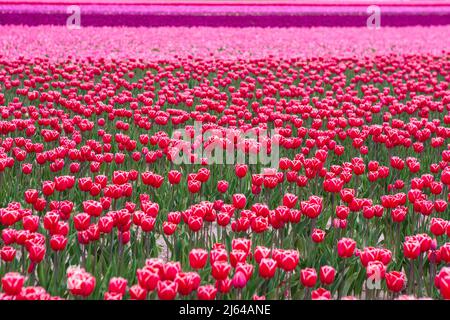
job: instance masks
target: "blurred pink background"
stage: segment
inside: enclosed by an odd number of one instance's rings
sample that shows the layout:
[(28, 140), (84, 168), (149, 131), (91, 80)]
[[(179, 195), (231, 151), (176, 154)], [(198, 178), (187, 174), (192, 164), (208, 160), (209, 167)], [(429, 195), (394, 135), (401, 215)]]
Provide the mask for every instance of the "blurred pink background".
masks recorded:
[(365, 5), (378, 4), (401, 5), (405, 6), (414, 5), (446, 5), (450, 4), (450, 0), (237, 0), (239, 1), (225, 0), (0, 0), (0, 3), (45, 3), (64, 4), (68, 3), (73, 4), (99, 3), (106, 4), (162, 4), (213, 4), (235, 4), (253, 4), (257, 5), (266, 4), (278, 4), (301, 5), (305, 4), (310, 5), (345, 5), (349, 4), (354, 5)]

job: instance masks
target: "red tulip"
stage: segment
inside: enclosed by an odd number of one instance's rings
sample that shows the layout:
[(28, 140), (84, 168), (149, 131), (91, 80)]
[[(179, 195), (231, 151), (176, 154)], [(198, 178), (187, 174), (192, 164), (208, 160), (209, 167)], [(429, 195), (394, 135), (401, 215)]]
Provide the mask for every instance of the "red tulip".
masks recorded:
[(29, 163), (26, 163), (22, 164), (22, 172), (26, 175), (28, 175), (32, 173), (33, 165)]
[(303, 286), (310, 288), (314, 287), (316, 283), (317, 279), (317, 274), (315, 269), (313, 268), (305, 268), (300, 271), (300, 280)]
[(406, 277), (404, 273), (402, 272), (397, 271), (393, 271), (385, 274), (386, 284), (389, 290), (393, 292), (399, 292), (403, 290), (405, 286), (406, 281)]
[(398, 207), (394, 209), (393, 208), (391, 212), (391, 216), (393, 221), (399, 223), (404, 221), (406, 217), (407, 213), (407, 208), (405, 207)]
[(231, 269), (231, 265), (224, 261), (216, 261), (212, 264), (211, 275), (217, 280), (223, 280), (227, 278)]
[(107, 234), (111, 232), (114, 225), (114, 221), (112, 217), (108, 216), (103, 216), (99, 218), (98, 225), (99, 230), (101, 233), (105, 233)]
[(160, 272), (162, 280), (167, 280), (174, 281), (176, 277), (177, 274), (181, 272), (181, 267), (180, 262), (168, 262), (164, 264), (163, 264), (161, 270), (160, 268)]
[(223, 180), (219, 180), (217, 184), (217, 188), (218, 192), (222, 193), (226, 193), (228, 189), (228, 185), (229, 185), (227, 181)]
[(228, 256), (226, 250), (223, 248), (218, 248), (210, 251), (210, 263), (211, 265), (215, 263), (214, 262), (218, 261), (222, 261), (226, 262), (228, 258)]
[(238, 263), (242, 263), (246, 261), (247, 255), (247, 253), (241, 250), (232, 250), (230, 253), (230, 263), (233, 268), (235, 268), (236, 267)]
[(118, 185), (122, 185), (128, 182), (128, 172), (124, 171), (114, 171), (113, 174), (112, 180), (114, 184)]
[(139, 285), (141, 287), (148, 291), (153, 291), (156, 287), (160, 279), (158, 272), (155, 269), (151, 268), (145, 268), (141, 269), (138, 269), (136, 273)]
[(437, 288), (438, 288), (441, 295), (445, 300), (450, 300), (450, 269), (449, 267), (445, 267), (440, 270), (440, 272), (436, 275), (435, 280), (435, 284)]
[(28, 248), (29, 259), (34, 263), (36, 264), (41, 262), (43, 259), (45, 255), (46, 251), (46, 247), (42, 245), (36, 244), (31, 244)]
[(112, 277), (109, 282), (108, 291), (111, 293), (117, 293), (123, 295), (125, 295), (127, 286), (127, 282), (128, 283), (126, 279), (118, 277)]
[(13, 247), (7, 246), (5, 246), (0, 249), (0, 258), (5, 262), (9, 262), (13, 261), (16, 255), (16, 251)]
[(39, 226), (39, 216), (33, 216), (29, 215), (31, 216), (26, 216), (22, 218), (22, 220), (23, 228), (31, 232), (36, 232)]
[(285, 206), (291, 209), (292, 208), (294, 208), (297, 202), (298, 198), (297, 196), (293, 194), (288, 193), (284, 195), (283, 200), (283, 206)]
[(309, 201), (302, 201), (300, 205), (302, 213), (309, 217), (309, 218), (313, 219), (317, 218), (320, 214), (322, 209), (321, 204), (313, 203)]
[(177, 292), (177, 283), (173, 281), (167, 280), (163, 280), (165, 281), (159, 281), (157, 285), (157, 294), (159, 299), (162, 300), (171, 300), (175, 299)]
[(236, 165), (235, 168), (235, 173), (238, 178), (242, 178), (246, 175), (248, 170), (248, 166), (243, 164), (241, 165)]
[(350, 212), (349, 208), (345, 206), (336, 206), (336, 216), (340, 219), (347, 219), (348, 216)]
[(171, 170), (170, 172), (169, 170), (168, 177), (169, 183), (173, 185), (175, 184), (179, 184), (182, 176), (180, 172), (175, 170)]
[(353, 239), (347, 238), (343, 238), (338, 241), (337, 248), (339, 257), (344, 258), (349, 258), (353, 256), (356, 247), (356, 243)]
[(233, 202), (233, 206), (238, 209), (243, 209), (246, 205), (246, 200), (247, 202), (245, 195), (241, 194), (234, 194), (232, 198)]
[(188, 181), (188, 189), (190, 193), (198, 193), (200, 190), (201, 186), (201, 182), (196, 180), (190, 180), (192, 181)]
[(39, 194), (37, 190), (35, 189), (29, 189), (24, 192), (25, 201), (30, 204), (34, 204), (37, 200), (39, 196)]
[(326, 232), (320, 229), (314, 229), (312, 235), (312, 241), (316, 242), (314, 243), (319, 243), (323, 241), (325, 237), (326, 233)]
[(228, 278), (227, 279), (221, 280), (217, 280), (215, 286), (219, 292), (224, 294), (229, 293), (232, 285), (232, 280)]
[(256, 246), (254, 253), (254, 257), (256, 262), (259, 264), (262, 259), (265, 258), (269, 258), (271, 251), (271, 249), (261, 246)]
[(92, 200), (86, 200), (88, 201), (83, 201), (83, 210), (88, 214), (93, 217), (97, 217), (100, 216), (103, 210), (102, 204), (100, 202)]
[(214, 300), (216, 296), (218, 290), (213, 286), (211, 285), (206, 285), (198, 287), (197, 291), (197, 295), (199, 300)]
[(440, 249), (440, 255), (443, 261), (447, 262), (445, 263), (450, 263), (450, 242), (446, 242), (448, 243), (443, 244)]
[(16, 272), (9, 272), (4, 275), (1, 279), (2, 288), (5, 293), (9, 295), (17, 295), (21, 292), (23, 285), (25, 281), (25, 277)]
[(188, 225), (190, 230), (194, 232), (196, 232), (200, 230), (203, 225), (203, 220), (202, 218), (197, 216), (191, 215), (188, 219)]
[(329, 179), (325, 179), (323, 183), (324, 190), (327, 192), (335, 193), (339, 193), (341, 190), (344, 184), (344, 181), (339, 178), (331, 178)]
[(439, 218), (432, 217), (430, 224), (430, 231), (436, 236), (440, 236), (446, 233), (448, 223), (446, 220)]
[(85, 297), (91, 295), (95, 287), (96, 283), (95, 277), (94, 277), (88, 273), (83, 269), (77, 268), (78, 269), (68, 270), (67, 274), (68, 278), (67, 285), (68, 289), (71, 294)]
[(298, 251), (294, 250), (284, 250), (280, 255), (280, 261), (281, 267), (284, 271), (289, 272), (294, 270), (298, 264), (299, 262), (299, 255)]
[(176, 230), (177, 226), (176, 224), (170, 222), (164, 221), (163, 224), (163, 232), (168, 236), (172, 235)]
[(260, 261), (259, 266), (259, 274), (262, 278), (266, 278), (266, 279), (274, 277), (277, 266), (277, 262), (275, 260), (268, 258), (264, 258)]
[(207, 181), (209, 181), (208, 180), (210, 176), (210, 170), (204, 167), (203, 167), (201, 168), (200, 168), (197, 174), (196, 179), (203, 183)]
[(248, 281), (250, 280), (253, 274), (254, 266), (251, 264), (244, 262), (240, 262), (242, 263), (238, 263), (235, 270), (236, 272), (240, 271), (244, 273)]
[(145, 300), (147, 295), (147, 291), (145, 289), (138, 285), (133, 285), (129, 290), (130, 298), (133, 300)]
[(90, 216), (86, 213), (80, 213), (76, 215), (75, 215), (73, 219), (75, 228), (78, 231), (82, 231), (87, 230), (90, 224)]
[(64, 250), (67, 244), (67, 239), (65, 236), (61, 235), (53, 235), (50, 240), (50, 246), (52, 250), (56, 251), (60, 251)]
[(331, 293), (327, 290), (323, 288), (319, 288), (311, 292), (311, 299), (314, 300), (330, 300), (331, 298)]
[(208, 254), (209, 253), (205, 250), (201, 249), (192, 249), (189, 254), (189, 258), (190, 266), (194, 269), (200, 269), (204, 268), (207, 262)]
[(232, 242), (231, 246), (233, 250), (241, 250), (247, 253), (247, 255), (250, 251), (251, 247), (251, 241), (250, 239), (242, 238), (236, 238), (232, 240)]
[(320, 282), (324, 285), (329, 285), (334, 282), (336, 271), (333, 267), (329, 266), (322, 266), (320, 269)]
[(403, 251), (406, 258), (411, 259), (417, 259), (420, 254), (420, 242), (416, 240), (408, 240), (403, 243)]
[(121, 300), (123, 299), (123, 295), (119, 293), (111, 292), (105, 292), (104, 296), (104, 300)]

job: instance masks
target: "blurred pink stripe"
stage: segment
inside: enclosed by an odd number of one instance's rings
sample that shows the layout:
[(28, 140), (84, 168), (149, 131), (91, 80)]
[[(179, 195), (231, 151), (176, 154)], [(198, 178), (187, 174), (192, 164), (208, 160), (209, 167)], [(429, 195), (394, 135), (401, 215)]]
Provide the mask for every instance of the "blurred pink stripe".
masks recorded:
[[(151, 14), (155, 15), (227, 15), (231, 14), (252, 15), (356, 15), (366, 15), (366, 7), (350, 5), (346, 6), (328, 6), (324, 7), (307, 5), (301, 6), (286, 5), (286, 6), (269, 5), (265, 6), (239, 5), (190, 6), (186, 4), (174, 6), (169, 4), (153, 5), (136, 5), (130, 4), (125, 7), (119, 4), (110, 4), (106, 7), (101, 4), (82, 4), (83, 14), (120, 15), (132, 14), (139, 15), (147, 15)], [(0, 12), (21, 14), (23, 13), (62, 14), (66, 14), (66, 6), (59, 4), (8, 4), (0, 3)], [(449, 5), (437, 7), (431, 6), (417, 6), (411, 7), (386, 5), (382, 7), (383, 14), (418, 14), (422, 15), (427, 14), (439, 14), (450, 13), (450, 3)]]
[(0, 3), (7, 4), (63, 4), (123, 4), (153, 4), (162, 5), (166, 4), (175, 5), (209, 6), (222, 5), (232, 5), (236, 6), (243, 5), (253, 5), (257, 6), (274, 5), (278, 5), (283, 6), (287, 5), (314, 6), (342, 6), (351, 5), (364, 6), (376, 4), (382, 5), (401, 6), (419, 6), (423, 5), (430, 6), (435, 6), (450, 5), (450, 0), (346, 0), (342, 1), (336, 0), (317, 0), (315, 1), (309, 0), (250, 0), (232, 1), (210, 0), (124, 0), (51, 0), (0, 0)]
[(289, 58), (296, 57), (338, 56), (343, 57), (363, 56), (381, 54), (391, 54), (428, 53), (438, 55), (450, 51), (450, 42), (441, 40), (450, 38), (450, 26), (428, 27), (408, 27), (400, 28), (383, 27), (382, 32), (365, 28), (347, 28), (326, 27), (310, 28), (306, 33), (304, 28), (249, 28), (244, 30), (239, 28), (177, 27), (145, 28), (121, 27), (84, 27), (80, 30), (71, 30), (63, 26), (40, 26), (36, 27), (18, 26), (0, 26), (0, 59), (15, 59), (22, 55), (26, 58), (47, 57), (53, 61), (64, 61), (69, 56), (82, 59), (88, 57), (114, 59), (140, 58), (147, 61), (167, 59), (171, 59), (176, 55), (180, 57), (194, 56), (198, 58), (210, 58), (229, 59), (242, 58), (246, 59), (266, 57), (270, 55)]

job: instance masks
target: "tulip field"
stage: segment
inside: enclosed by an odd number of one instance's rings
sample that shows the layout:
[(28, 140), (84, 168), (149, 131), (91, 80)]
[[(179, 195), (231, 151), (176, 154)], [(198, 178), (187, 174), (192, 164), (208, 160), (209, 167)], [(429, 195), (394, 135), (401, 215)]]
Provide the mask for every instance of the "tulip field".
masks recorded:
[(195, 27), (87, 26), (75, 31), (60, 25), (0, 25), (0, 300), (92, 299), (119, 300), (311, 300), (450, 299), (450, 42), (450, 21), (448, 25), (387, 27), (369, 31), (366, 25), (304, 28), (201, 26)]

